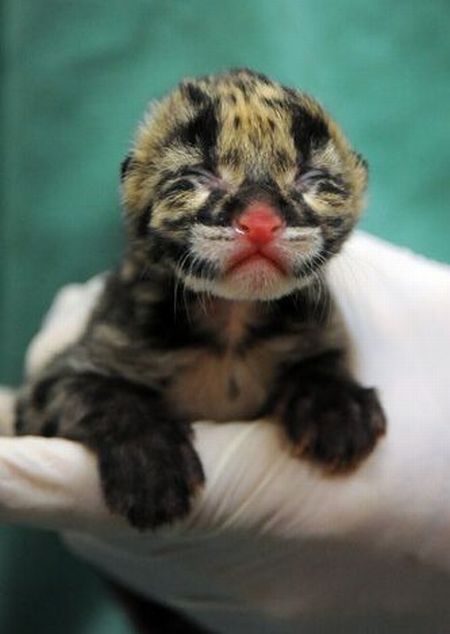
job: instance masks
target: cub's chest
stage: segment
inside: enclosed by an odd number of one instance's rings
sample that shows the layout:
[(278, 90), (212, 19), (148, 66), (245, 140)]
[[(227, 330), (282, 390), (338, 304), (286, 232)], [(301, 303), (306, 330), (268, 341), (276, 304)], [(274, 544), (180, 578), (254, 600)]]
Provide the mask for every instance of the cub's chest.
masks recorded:
[(221, 354), (204, 351), (192, 352), (173, 376), (166, 394), (169, 404), (178, 414), (191, 420), (210, 419), (220, 421), (239, 419), (251, 419), (257, 417), (265, 404), (272, 384), (276, 377), (277, 365), (274, 358), (265, 350), (254, 350), (244, 354), (235, 354), (228, 352)]
[(260, 336), (254, 334), (249, 337), (252, 326), (264, 324), (265, 315), (261, 315), (254, 304), (217, 300), (193, 315), (206, 327), (214, 323), (214, 328), (210, 331), (219, 346), (181, 351), (176, 368), (170, 378), (165, 395), (170, 408), (179, 415), (191, 421), (212, 419), (217, 421), (250, 420), (260, 415), (279, 375), (281, 365), (302, 354), (305, 343), (294, 333), (281, 330)]

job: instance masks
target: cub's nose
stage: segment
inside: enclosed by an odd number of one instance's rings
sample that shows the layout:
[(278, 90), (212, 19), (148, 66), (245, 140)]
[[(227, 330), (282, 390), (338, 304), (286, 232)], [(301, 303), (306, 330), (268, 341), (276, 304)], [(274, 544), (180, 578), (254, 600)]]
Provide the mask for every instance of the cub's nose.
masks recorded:
[(271, 242), (277, 237), (280, 231), (284, 226), (284, 222), (275, 209), (268, 204), (258, 202), (250, 205), (234, 220), (234, 227), (237, 233), (255, 245), (263, 245)]

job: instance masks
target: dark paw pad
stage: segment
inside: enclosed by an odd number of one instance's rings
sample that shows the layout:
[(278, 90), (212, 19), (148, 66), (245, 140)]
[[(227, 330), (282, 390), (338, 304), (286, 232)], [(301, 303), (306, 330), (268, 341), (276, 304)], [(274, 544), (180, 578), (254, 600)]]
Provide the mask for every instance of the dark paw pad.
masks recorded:
[(190, 510), (192, 496), (204, 482), (203, 470), (198, 456), (187, 438), (175, 439), (176, 434), (163, 434), (158, 429), (151, 435), (115, 446), (102, 448), (99, 452), (99, 469), (106, 502), (111, 511), (126, 517), (131, 525), (139, 529), (150, 529), (172, 522), (185, 516)]
[(332, 473), (352, 469), (372, 451), (378, 439), (385, 431), (386, 427), (384, 414), (374, 390), (363, 388), (354, 383), (342, 380), (317, 378), (303, 381), (298, 385), (286, 404), (283, 417), (288, 435), (294, 446), (295, 453), (322, 464)]

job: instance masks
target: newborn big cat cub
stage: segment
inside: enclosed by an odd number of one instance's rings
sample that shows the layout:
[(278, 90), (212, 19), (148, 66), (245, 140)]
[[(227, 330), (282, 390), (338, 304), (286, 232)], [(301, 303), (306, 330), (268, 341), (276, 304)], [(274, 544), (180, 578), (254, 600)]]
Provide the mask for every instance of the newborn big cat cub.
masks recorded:
[(277, 83), (260, 74), (245, 69), (185, 81), (154, 107), (139, 129), (133, 146), (122, 167), (123, 202), (128, 232), (127, 250), (118, 269), (110, 274), (103, 293), (81, 339), (57, 357), (23, 388), (17, 407), (17, 433), (58, 436), (79, 441), (96, 451), (103, 491), (108, 507), (140, 529), (156, 527), (188, 514), (193, 495), (204, 481), (202, 465), (192, 443), (191, 422), (198, 420), (251, 420), (266, 416), (280, 422), (297, 456), (313, 461), (332, 473), (349, 470), (370, 453), (385, 428), (384, 416), (374, 390), (360, 386), (350, 373), (346, 334), (323, 277), (328, 260), (337, 253), (354, 226), (363, 206), (368, 171), (363, 158), (352, 150), (339, 127), (312, 97)]

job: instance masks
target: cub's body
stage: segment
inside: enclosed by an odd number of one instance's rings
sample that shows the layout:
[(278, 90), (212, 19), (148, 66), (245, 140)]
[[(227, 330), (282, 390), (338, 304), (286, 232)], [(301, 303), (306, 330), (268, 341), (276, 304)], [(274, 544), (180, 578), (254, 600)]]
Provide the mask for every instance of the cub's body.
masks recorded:
[(89, 324), (80, 341), (51, 362), (34, 380), (24, 387), (17, 409), (17, 432), (66, 437), (83, 442), (97, 452), (103, 489), (108, 506), (139, 528), (153, 527), (183, 516), (190, 508), (191, 497), (204, 478), (201, 464), (192, 444), (190, 423), (199, 419), (253, 419), (266, 414), (283, 425), (295, 452), (333, 471), (351, 468), (370, 452), (384, 428), (384, 417), (373, 390), (360, 387), (350, 374), (346, 336), (324, 279), (325, 263), (339, 250), (362, 211), (367, 172), (364, 161), (350, 147), (339, 128), (314, 99), (245, 69), (184, 82), (159, 104), (142, 126), (122, 169), (123, 195), (128, 234), (127, 250), (120, 266), (111, 274)]

